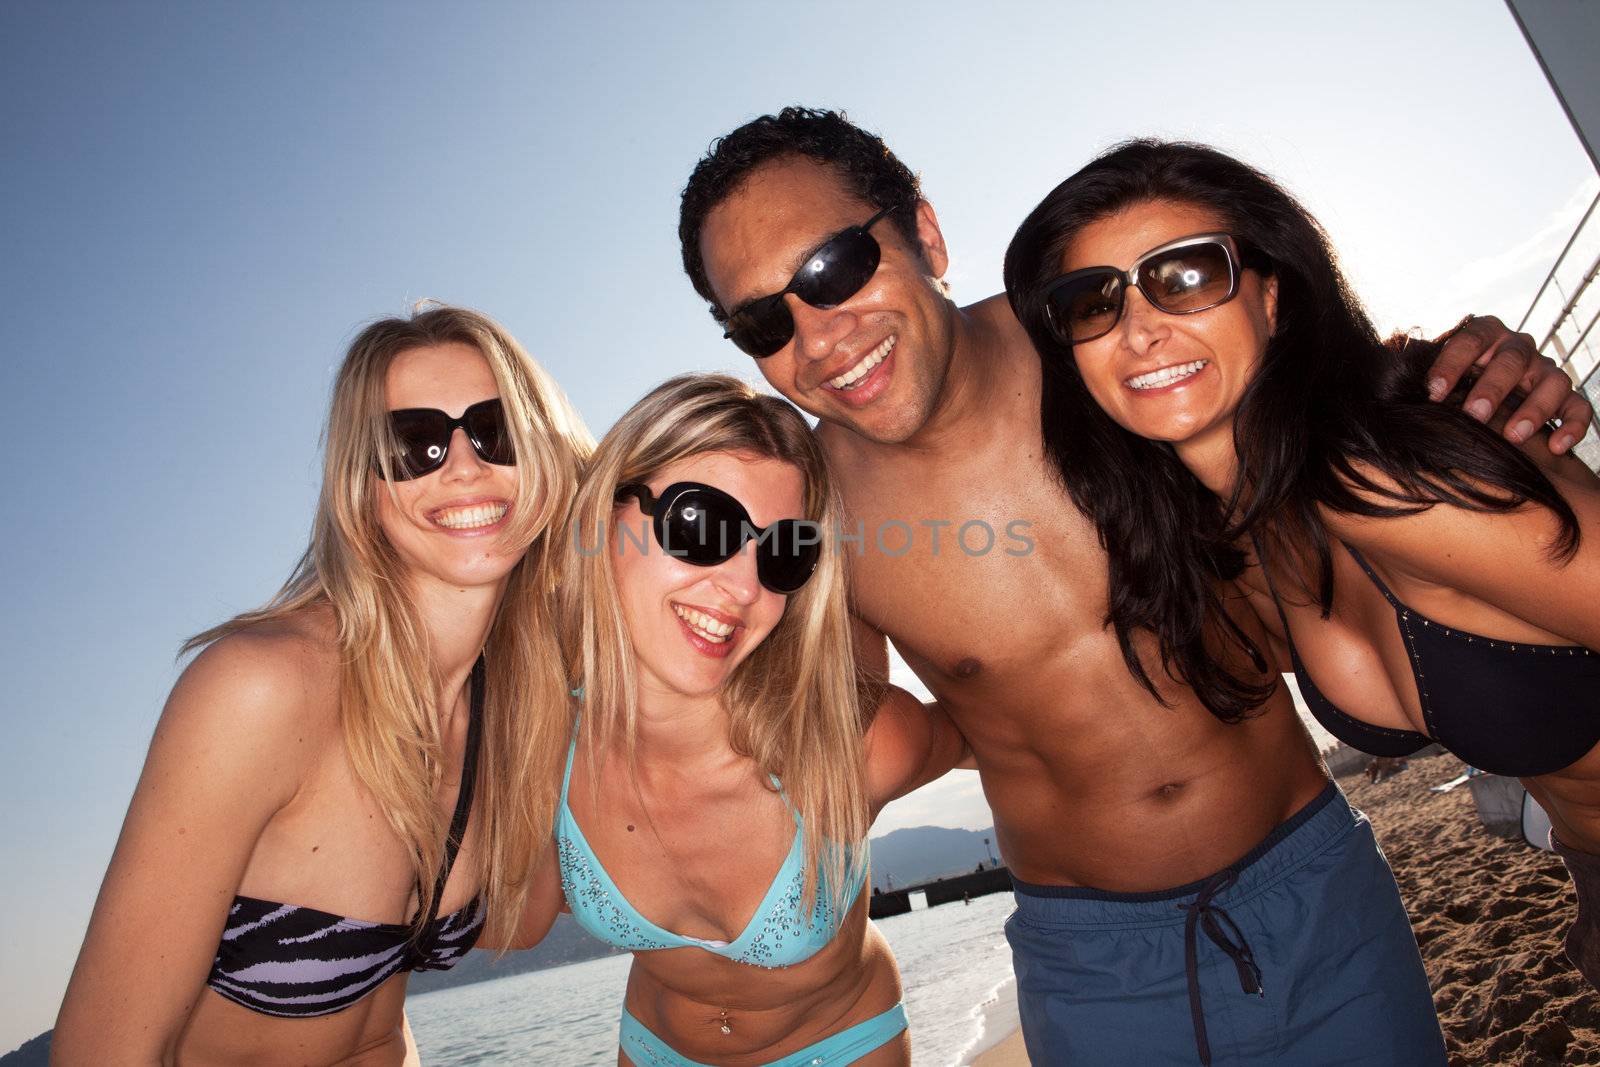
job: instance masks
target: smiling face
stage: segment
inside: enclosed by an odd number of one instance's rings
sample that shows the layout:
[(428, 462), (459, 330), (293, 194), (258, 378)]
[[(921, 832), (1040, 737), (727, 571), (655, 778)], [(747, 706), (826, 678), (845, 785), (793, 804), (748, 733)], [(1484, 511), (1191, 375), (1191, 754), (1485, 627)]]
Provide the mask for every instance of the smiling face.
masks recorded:
[[(912, 437), (930, 417), (944, 384), (954, 343), (950, 304), (935, 283), (948, 264), (942, 238), (930, 206), (918, 205), (918, 243), (911, 246), (890, 219), (882, 220), (869, 231), (883, 250), (877, 271), (858, 292), (833, 309), (813, 308), (791, 293), (783, 297), (795, 322), (795, 336), (777, 353), (754, 361), (770, 384), (790, 401), (819, 418), (838, 423), (878, 442), (897, 443)], [(863, 225), (879, 209), (851, 194), (830, 168), (802, 158), (785, 158), (757, 168), (707, 216), (699, 237), (707, 277), (721, 307), (731, 313), (753, 300), (783, 290), (803, 262), (826, 240), (848, 227)]]
[[(515, 467), (488, 463), (476, 454), (463, 428), (453, 430), (445, 463), (438, 469), (415, 479), (375, 483), (375, 503), (381, 528), (407, 567), (413, 580), (460, 589), (500, 584), (524, 552), (526, 545), (508, 545), (502, 535), (516, 501), (517, 483)], [(386, 409), (433, 408), (457, 418), (473, 403), (500, 396), (498, 386), (485, 358), (470, 345), (454, 343), (407, 349), (395, 356), (385, 378)]]
[[(717, 566), (702, 567), (665, 553), (650, 532), (650, 522), (633, 497), (616, 511), (612, 537), (616, 579), (643, 689), (647, 692), (699, 697), (714, 694), (781, 620), (788, 597), (768, 590), (758, 580), (754, 540), (747, 542), (737, 554)], [(691, 481), (716, 487), (741, 502), (755, 526), (764, 528), (780, 520), (804, 518), (804, 476), (796, 466), (779, 460), (746, 454), (704, 453), (666, 466), (646, 482), (654, 495), (676, 482)]]
[[(1232, 456), (1231, 428), (1234, 413), (1272, 334), (1276, 313), (1277, 281), (1248, 268), (1241, 273), (1237, 295), (1226, 303), (1193, 314), (1170, 314), (1153, 307), (1138, 288), (1128, 288), (1121, 318), (1106, 336), (1073, 345), (1073, 358), (1089, 391), (1105, 411), (1127, 430), (1149, 439), (1172, 442), (1190, 467)], [(1111, 266), (1124, 270), (1150, 250), (1183, 237), (1228, 229), (1217, 215), (1196, 205), (1147, 200), (1084, 227), (1069, 244), (1061, 262), (1062, 273), (1094, 266)]]

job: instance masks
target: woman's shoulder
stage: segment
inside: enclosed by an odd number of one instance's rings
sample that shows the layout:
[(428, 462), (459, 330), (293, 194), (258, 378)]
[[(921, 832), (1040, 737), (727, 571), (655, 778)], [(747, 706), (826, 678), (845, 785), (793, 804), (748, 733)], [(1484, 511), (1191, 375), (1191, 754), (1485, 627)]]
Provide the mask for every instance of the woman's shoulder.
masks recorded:
[(290, 801), (341, 736), (338, 727), (338, 661), (314, 615), (301, 619), (263, 620), (235, 627), (209, 643), (181, 673), (156, 726), (134, 804), (140, 808), (178, 801), (190, 808), (227, 809), (246, 823), (264, 819)]
[[(1346, 455), (1328, 474), (1341, 491), (1350, 495), (1363, 504), (1381, 508), (1394, 507), (1396, 497), (1409, 495), (1408, 487), (1381, 465), (1370, 460)], [(1319, 509), (1323, 520), (1331, 525), (1338, 522), (1366, 518), (1330, 506), (1324, 502)]]
[(1342, 489), (1362, 505), (1365, 513), (1324, 503), (1318, 506), (1318, 517), (1330, 537), (1366, 552), (1375, 553), (1408, 548), (1423, 550), (1439, 546), (1438, 539), (1452, 540), (1461, 533), (1461, 519), (1471, 519), (1474, 513), (1445, 501), (1411, 502), (1413, 494), (1394, 477), (1376, 465), (1360, 461), (1351, 461), (1347, 469), (1336, 474)]
[(189, 718), (222, 717), (234, 726), (249, 725), (267, 739), (283, 731), (308, 741), (307, 730), (316, 733), (336, 728), (341, 659), (335, 619), (327, 607), (315, 605), (282, 616), (248, 622), (211, 642), (190, 662), (177, 683), (167, 713)]
[[(1499, 603), (1485, 591), (1496, 575), (1520, 575), (1529, 583), (1542, 576), (1554, 579), (1565, 572), (1561, 521), (1553, 511), (1532, 502), (1505, 509), (1487, 510), (1441, 500), (1420, 506), (1403, 504), (1382, 490), (1395, 488), (1395, 483), (1380, 472), (1361, 471), (1372, 483), (1352, 488), (1357, 495), (1378, 508), (1399, 509), (1392, 514), (1360, 514), (1323, 506), (1320, 511), (1327, 533), (1393, 575), (1397, 572), (1413, 580), (1475, 593)], [(1585, 500), (1564, 493), (1582, 528), (1600, 519), (1596, 500)]]
[[(1518, 506), (1488, 510), (1445, 499), (1417, 500), (1415, 490), (1373, 462), (1351, 459), (1335, 475), (1342, 489), (1362, 505), (1367, 514), (1324, 503), (1318, 507), (1319, 519), (1333, 536), (1352, 543), (1372, 542), (1374, 547), (1391, 539), (1401, 543), (1416, 541), (1425, 546), (1429, 538), (1491, 535), (1516, 539), (1534, 534), (1544, 541), (1559, 531), (1559, 520), (1548, 509), (1530, 500)], [(1541, 466), (1556, 492), (1578, 511), (1581, 524), (1585, 511), (1593, 509), (1600, 500), (1594, 475), (1578, 461), (1567, 457), (1548, 457), (1550, 462)], [(1455, 471), (1454, 481), (1489, 499), (1512, 500), (1511, 491), (1464, 472)]]

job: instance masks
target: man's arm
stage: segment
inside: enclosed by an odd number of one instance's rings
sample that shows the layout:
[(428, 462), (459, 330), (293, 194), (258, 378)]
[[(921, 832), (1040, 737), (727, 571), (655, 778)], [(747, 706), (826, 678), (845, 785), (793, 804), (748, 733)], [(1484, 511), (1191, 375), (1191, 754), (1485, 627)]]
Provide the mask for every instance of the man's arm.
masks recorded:
[(1594, 415), (1588, 401), (1573, 389), (1572, 381), (1550, 358), (1539, 355), (1530, 335), (1512, 332), (1498, 318), (1473, 316), (1445, 342), (1429, 373), (1429, 395), (1436, 401), (1446, 398), (1470, 368), (1480, 367), (1482, 371), (1466, 397), (1464, 407), (1473, 417), (1487, 423), (1514, 393), (1522, 399), (1506, 418), (1503, 434), (1516, 444), (1528, 440), (1541, 425), (1552, 420), (1560, 424), (1547, 440), (1550, 453), (1564, 454), (1585, 435)]

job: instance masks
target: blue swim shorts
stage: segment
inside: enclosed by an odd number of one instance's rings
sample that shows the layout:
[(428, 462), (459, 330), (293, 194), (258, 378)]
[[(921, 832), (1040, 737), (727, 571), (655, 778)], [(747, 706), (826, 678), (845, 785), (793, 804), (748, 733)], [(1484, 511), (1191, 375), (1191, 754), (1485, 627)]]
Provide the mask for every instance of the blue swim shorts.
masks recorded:
[(1265, 1064), (1430, 1067), (1447, 1061), (1426, 974), (1396, 884), (1366, 818), (1331, 784), (1234, 865), (1200, 882), (1164, 891), (1129, 894), (1015, 882), (1016, 909), (1005, 927), (1013, 952), (1025, 1042), (1034, 1067), (1065, 1065)]

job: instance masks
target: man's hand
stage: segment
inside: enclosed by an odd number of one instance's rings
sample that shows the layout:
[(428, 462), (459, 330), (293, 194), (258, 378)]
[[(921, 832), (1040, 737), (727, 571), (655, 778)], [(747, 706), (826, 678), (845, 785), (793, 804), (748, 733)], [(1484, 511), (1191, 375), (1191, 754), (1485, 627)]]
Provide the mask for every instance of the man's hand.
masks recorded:
[(1594, 414), (1586, 399), (1575, 391), (1570, 378), (1548, 357), (1540, 356), (1530, 335), (1511, 332), (1498, 318), (1473, 316), (1447, 341), (1429, 373), (1429, 395), (1436, 401), (1448, 395), (1468, 369), (1475, 366), (1484, 368), (1463, 404), (1469, 414), (1486, 423), (1514, 391), (1522, 395), (1522, 403), (1506, 418), (1504, 436), (1515, 444), (1525, 441), (1542, 423), (1558, 419), (1559, 425), (1547, 442), (1553, 454), (1564, 454), (1586, 433)]

